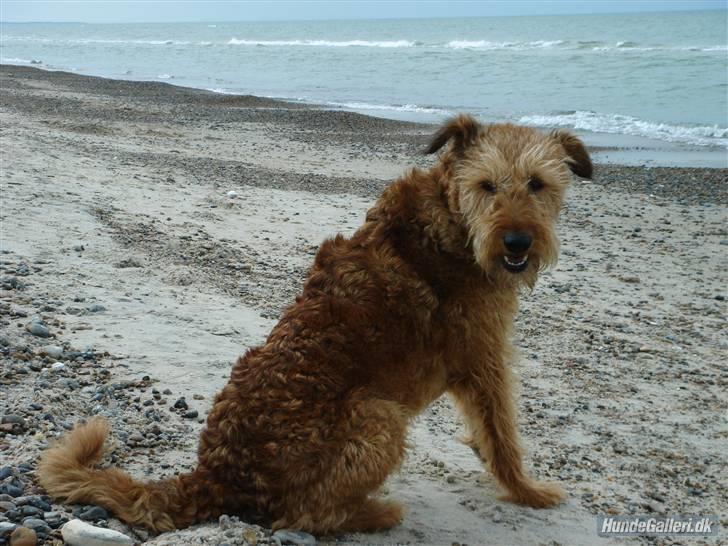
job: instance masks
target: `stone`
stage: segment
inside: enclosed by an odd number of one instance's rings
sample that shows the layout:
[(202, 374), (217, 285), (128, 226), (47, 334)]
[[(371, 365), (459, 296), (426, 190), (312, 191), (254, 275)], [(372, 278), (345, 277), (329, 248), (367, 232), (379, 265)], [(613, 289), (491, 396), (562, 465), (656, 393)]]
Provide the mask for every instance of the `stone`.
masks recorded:
[(190, 410), (186, 412), (185, 411), (184, 417), (189, 419), (193, 419), (198, 417), (198, 411), (196, 410)]
[(86, 310), (91, 313), (95, 313), (105, 311), (106, 309), (103, 305), (96, 303), (92, 304), (87, 305)]
[(237, 198), (238, 194), (236, 191), (232, 190), (231, 190), (226, 193), (228, 198), (233, 199)]
[(4, 538), (9, 537), (14, 530), (18, 527), (16, 524), (8, 522), (2, 521), (0, 524), (0, 539)]
[(188, 409), (188, 405), (184, 397), (180, 397), (177, 401), (176, 400), (173, 407), (177, 409), (181, 409), (186, 410)]
[(106, 520), (110, 517), (107, 512), (104, 508), (97, 506), (92, 506), (87, 509), (79, 514), (79, 518), (83, 520), (90, 521)]
[(62, 347), (55, 345), (50, 345), (42, 347), (42, 352), (51, 357), (57, 359), (63, 355), (63, 351)]
[(13, 473), (12, 467), (8, 466), (5, 466), (0, 468), (0, 481), (2, 481), (11, 476)]
[(65, 524), (61, 529), (62, 536), (66, 544), (70, 546), (133, 546), (134, 540), (122, 533), (109, 529), (105, 529), (93, 526), (78, 519), (73, 519)]
[(315, 546), (317, 543), (315, 537), (306, 532), (293, 530), (278, 530), (273, 534), (273, 538), (279, 540), (281, 544), (285, 545), (306, 546)]
[(47, 535), (51, 533), (52, 529), (48, 526), (46, 522), (41, 519), (32, 517), (27, 517), (22, 522), (22, 526), (32, 529), (36, 534), (41, 535)]
[(26, 330), (33, 335), (45, 338), (51, 336), (49, 329), (44, 325), (39, 322), (32, 321), (26, 325)]
[(3, 424), (7, 424), (20, 425), (21, 427), (25, 425), (25, 420), (20, 416), (12, 414), (3, 415), (0, 421)]
[(34, 530), (26, 527), (17, 527), (12, 533), (10, 537), (10, 546), (35, 546), (37, 543), (37, 535)]

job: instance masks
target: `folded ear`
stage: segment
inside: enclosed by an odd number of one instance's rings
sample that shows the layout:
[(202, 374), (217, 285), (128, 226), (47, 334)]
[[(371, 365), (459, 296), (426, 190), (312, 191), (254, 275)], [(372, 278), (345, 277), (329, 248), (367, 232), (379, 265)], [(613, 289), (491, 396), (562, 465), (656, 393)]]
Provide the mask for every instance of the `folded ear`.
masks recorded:
[(564, 130), (556, 130), (551, 133), (551, 136), (558, 140), (566, 152), (567, 156), (567, 162), (572, 172), (580, 177), (589, 179), (592, 177), (593, 169), (589, 155), (584, 145), (581, 140), (569, 132)]
[(446, 122), (434, 136), (432, 142), (424, 153), (429, 154), (434, 153), (441, 149), (447, 142), (453, 139), (453, 150), (459, 153), (477, 141), (481, 128), (480, 124), (472, 117), (464, 114), (460, 114)]

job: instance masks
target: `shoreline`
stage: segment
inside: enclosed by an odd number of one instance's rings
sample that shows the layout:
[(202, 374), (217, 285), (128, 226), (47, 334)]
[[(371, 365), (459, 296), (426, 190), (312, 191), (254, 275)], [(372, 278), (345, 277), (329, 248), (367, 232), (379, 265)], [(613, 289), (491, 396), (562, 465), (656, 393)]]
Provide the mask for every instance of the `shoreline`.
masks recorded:
[[(562, 128), (574, 132), (592, 149), (594, 162), (615, 165), (657, 167), (728, 168), (728, 149), (718, 146), (704, 146), (656, 139), (651, 137), (617, 133), (603, 133), (560, 126), (556, 127), (535, 126), (539, 129), (546, 130)], [(98, 78), (114, 81), (133, 83), (152, 83), (190, 90), (197, 92), (233, 97), (255, 97), (261, 100), (300, 106), (304, 108), (357, 113), (374, 118), (411, 123), (432, 129), (448, 117), (456, 113), (436, 107), (415, 107), (413, 111), (408, 111), (405, 104), (401, 112), (395, 106), (361, 104), (357, 106), (348, 106), (344, 103), (298, 100), (292, 97), (265, 96), (231, 92), (197, 86), (180, 85), (156, 78), (138, 80), (81, 73), (65, 69), (44, 67), (33, 64), (15, 64), (1, 63), (0, 67), (13, 67), (34, 69), (46, 72), (57, 72), (81, 77)], [(484, 121), (488, 123), (506, 122), (517, 123), (517, 120), (494, 119)]]
[[(21, 510), (31, 502), (43, 506), (36, 524), (46, 544), (59, 537), (58, 527), (81, 507), (48, 502), (34, 480), (37, 455), (77, 421), (101, 414), (112, 423), (112, 463), (140, 478), (159, 479), (193, 467), (199, 431), (236, 358), (263, 341), (283, 309), (298, 294), (316, 250), (324, 238), (355, 231), (384, 187), (408, 168), (431, 164), (421, 151), (431, 137), (431, 127), (250, 97), (227, 97), (159, 83), (131, 82), (4, 66), (0, 67), (1, 218), (0, 249), (0, 351), (2, 487), (7, 510), (0, 513), (0, 532), (27, 521)], [(465, 431), (451, 400), (442, 396), (411, 424), (409, 451), (400, 471), (390, 477), (381, 493), (406, 505), (404, 522), (388, 532), (319, 537), (322, 544), (468, 544), (593, 543), (597, 514), (720, 513), (728, 498), (719, 478), (727, 463), (722, 444), (724, 429), (715, 416), (725, 412), (725, 264), (728, 169), (640, 167), (596, 164), (594, 180), (572, 182), (558, 229), (562, 249), (558, 266), (542, 275), (533, 291), (523, 295), (513, 338), (521, 357), (512, 365), (520, 380), (519, 421), (529, 472), (540, 479), (560, 481), (569, 494), (565, 503), (551, 510), (535, 510), (502, 502), (492, 477), (459, 438)], [(95, 525), (107, 525), (150, 545), (184, 546), (208, 542), (275, 544), (269, 529), (227, 518), (152, 537), (96, 510)], [(668, 544), (695, 544), (674, 536)], [(649, 538), (629, 539), (647, 546)], [(599, 539), (613, 545), (628, 541)]]

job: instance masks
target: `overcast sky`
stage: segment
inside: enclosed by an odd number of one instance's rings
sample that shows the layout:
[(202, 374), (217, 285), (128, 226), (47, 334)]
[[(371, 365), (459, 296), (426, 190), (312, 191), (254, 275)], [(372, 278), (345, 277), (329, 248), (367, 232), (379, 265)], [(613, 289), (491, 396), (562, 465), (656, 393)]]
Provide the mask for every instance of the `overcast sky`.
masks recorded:
[(60, 1), (0, 0), (0, 21), (74, 21), (108, 23), (121, 22), (193, 22), (216, 21), (283, 20), (350, 19), (425, 17), (442, 17), (594, 13), (726, 9), (726, 0), (502, 0), (480, 1), (338, 1), (250, 1), (154, 1), (150, 0), (128, 1)]

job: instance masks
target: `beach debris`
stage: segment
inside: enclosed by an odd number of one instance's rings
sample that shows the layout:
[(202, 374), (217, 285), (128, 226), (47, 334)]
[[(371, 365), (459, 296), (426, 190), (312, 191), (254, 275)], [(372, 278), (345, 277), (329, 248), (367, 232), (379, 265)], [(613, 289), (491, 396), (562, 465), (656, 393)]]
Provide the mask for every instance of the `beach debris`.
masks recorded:
[(238, 193), (236, 191), (232, 190), (231, 190), (226, 193), (227, 197), (231, 199), (234, 199), (238, 197)]
[(133, 539), (122, 533), (109, 529), (100, 528), (87, 523), (79, 519), (72, 519), (61, 528), (61, 533), (65, 543), (71, 546), (118, 546), (127, 545), (132, 546), (134, 543)]

